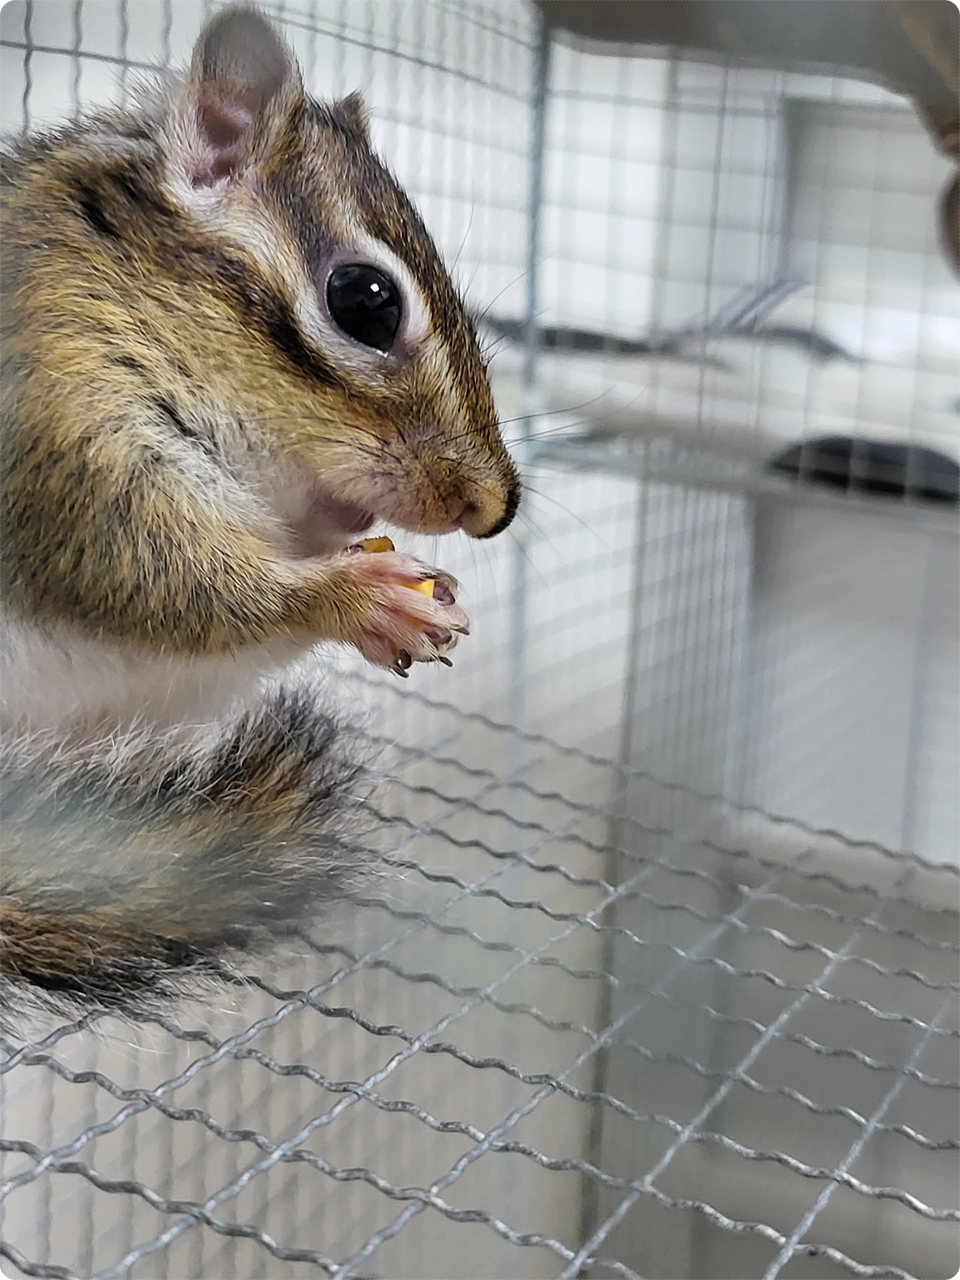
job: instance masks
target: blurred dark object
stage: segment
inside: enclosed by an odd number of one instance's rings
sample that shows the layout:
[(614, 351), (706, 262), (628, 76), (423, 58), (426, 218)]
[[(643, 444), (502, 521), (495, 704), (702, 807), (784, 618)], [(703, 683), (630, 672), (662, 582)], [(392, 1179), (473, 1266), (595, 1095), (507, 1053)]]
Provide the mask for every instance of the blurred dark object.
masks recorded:
[[(595, 52), (604, 52), (603, 45), (638, 44), (742, 64), (840, 72), (871, 81), (912, 98), (941, 152), (960, 162), (958, 106), (960, 91), (960, 11), (952, 0), (734, 0), (536, 0), (548, 26), (590, 43)], [(938, 229), (943, 250), (954, 270), (960, 275), (960, 177), (947, 182), (938, 212)]]
[[(955, 272), (960, 276), (960, 170), (945, 186), (940, 204), (938, 232), (942, 249)], [(921, 106), (920, 113), (939, 150), (960, 166), (960, 108), (956, 99), (951, 106)]]
[[(696, 350), (693, 346), (694, 340), (715, 337), (749, 338), (757, 342), (794, 348), (816, 363), (825, 363), (837, 359), (850, 363), (859, 363), (859, 358), (819, 330), (790, 325), (767, 325), (756, 328), (729, 329), (705, 328), (657, 337), (627, 339), (600, 331), (558, 326), (545, 326), (535, 330), (538, 350), (569, 352), (576, 354), (599, 354), (629, 358), (664, 357), (700, 366), (731, 370), (728, 362)], [(476, 321), (498, 336), (519, 344), (527, 341), (527, 326), (525, 320), (487, 314)]]
[[(711, 317), (675, 330), (649, 334), (636, 338), (624, 338), (601, 331), (562, 326), (542, 326), (534, 330), (534, 340), (539, 350), (626, 357), (630, 358), (663, 357), (707, 367), (732, 370), (730, 363), (704, 352), (703, 343), (710, 338), (744, 338), (760, 343), (792, 347), (819, 364), (836, 359), (858, 364), (860, 359), (820, 330), (798, 325), (765, 323), (773, 309), (804, 287), (804, 280), (786, 278), (742, 289)], [(477, 324), (490, 330), (497, 336), (519, 344), (526, 342), (530, 336), (526, 320), (485, 314), (475, 316)]]
[[(627, 339), (600, 331), (561, 326), (543, 326), (534, 330), (537, 349), (544, 351), (557, 351), (578, 354), (599, 354), (629, 358), (666, 357), (697, 365), (725, 369), (731, 368), (726, 362), (700, 353), (683, 351), (683, 342), (689, 338), (688, 333)], [(477, 323), (484, 326), (498, 336), (518, 344), (526, 343), (528, 336), (527, 322), (522, 319), (499, 317), (488, 313), (477, 317)]]
[(536, 0), (549, 26), (594, 41), (664, 46), (773, 67), (815, 66), (848, 72), (908, 95), (924, 108), (939, 104), (956, 109), (960, 42), (960, 12), (950, 0), (858, 0), (852, 4), (832, 0), (602, 0)]
[(939, 227), (941, 244), (944, 252), (956, 272), (960, 277), (960, 173), (946, 186), (941, 202)]
[(860, 363), (859, 359), (827, 335), (815, 329), (791, 325), (769, 325), (752, 331), (751, 336), (758, 341), (795, 348), (817, 363), (826, 363), (837, 358), (848, 363)]
[(894, 444), (844, 436), (828, 436), (805, 441), (786, 450), (768, 464), (769, 469), (807, 483), (818, 484), (851, 493), (876, 494), (956, 506), (960, 501), (960, 468), (954, 460), (932, 449), (920, 446)]

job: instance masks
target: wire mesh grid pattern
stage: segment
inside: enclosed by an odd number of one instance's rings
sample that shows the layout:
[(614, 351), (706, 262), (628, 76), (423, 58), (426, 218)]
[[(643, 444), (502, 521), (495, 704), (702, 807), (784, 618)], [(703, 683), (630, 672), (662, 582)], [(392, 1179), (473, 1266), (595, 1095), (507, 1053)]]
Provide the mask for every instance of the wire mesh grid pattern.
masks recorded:
[[(278, 971), (249, 973), (242, 1030), (193, 1011), (124, 1028), (123, 1042), (157, 1054), (155, 1063), (114, 1051), (108, 1071), (87, 1066), (92, 1044), (75, 1024), (22, 1049), (8, 1043), (8, 1133), (17, 1129), (16, 1081), (38, 1073), (86, 1094), (83, 1125), (57, 1126), (43, 1146), (7, 1137), (7, 1257), (31, 1275), (256, 1274), (241, 1251), (258, 1245), (271, 1274), (304, 1274), (276, 1263), (308, 1263), (331, 1274), (419, 1274), (417, 1258), (451, 1263), (444, 1273), (495, 1274), (643, 1274), (641, 1261), (617, 1248), (624, 1231), (669, 1231), (669, 1214), (701, 1216), (702, 1261), (718, 1260), (716, 1235), (749, 1234), (760, 1275), (796, 1274), (795, 1259), (817, 1256), (855, 1275), (909, 1275), (918, 1245), (951, 1256), (958, 1214), (946, 1189), (955, 1184), (956, 940), (944, 899), (955, 893), (955, 871), (760, 816), (754, 838), (739, 845), (723, 840), (725, 803), (630, 774), (609, 761), (420, 698), (420, 740), (400, 750), (377, 809), (398, 833), (384, 857), (404, 881), (367, 902), (367, 918), (314, 932), (308, 959)], [(58, 1233), (50, 1182), (80, 1182), (94, 1220), (72, 1266), (31, 1263), (31, 1244)], [(849, 1218), (883, 1200), (898, 1212), (899, 1267), (876, 1241), (851, 1257), (839, 1206)], [(274, 1128), (266, 1101), (281, 1082), (298, 1095)], [(889, 1158), (901, 1174), (896, 1187), (875, 1179)], [(768, 1211), (759, 1219), (728, 1211), (747, 1202)], [(850, 856), (867, 880), (836, 874)], [(786, 1108), (804, 1117), (794, 1129), (777, 1119)], [(615, 947), (632, 958), (607, 964)], [(229, 1061), (229, 1086), (216, 1077)]]
[[(703, 359), (617, 355), (617, 337), (675, 333), (814, 252), (814, 266), (835, 264), (845, 225), (828, 199), (811, 203), (805, 176), (786, 182), (785, 138), (875, 136), (879, 110), (915, 145), (905, 113), (872, 86), (641, 57), (594, 58), (543, 39), (533, 8), (522, 3), (339, 3), (272, 6), (320, 96), (363, 88), (381, 147), (415, 198), (476, 309), (502, 321), (493, 373), (503, 415), (520, 435), (530, 493), (514, 539), (483, 550), (428, 544), (427, 555), (460, 575), (478, 629), (453, 672), (419, 671), (415, 689), (396, 689), (346, 662), (320, 676), (365, 722), (386, 756), (373, 804), (384, 868), (358, 906), (331, 913), (303, 939), (162, 1017), (96, 1015), (4, 1042), (3, 1255), (12, 1273), (51, 1276), (952, 1276), (958, 1261), (955, 522), (935, 512), (805, 495), (790, 500), (752, 465), (782, 438), (822, 425), (825, 386), (845, 430), (874, 417), (916, 439), (943, 440), (954, 427), (938, 327), (953, 316), (926, 232), (916, 232), (925, 343), (910, 349), (878, 395), (865, 366), (787, 368), (780, 353), (750, 349), (738, 383), (725, 365), (742, 334), (693, 338)], [(13, 130), (127, 94), (140, 71), (184, 57), (209, 5), (47, 0), (3, 9), (3, 122)], [(883, 191), (936, 190), (939, 158), (884, 178), (875, 146), (856, 176), (881, 237), (863, 259), (873, 276), (889, 251)], [(851, 299), (827, 269), (794, 319), (834, 319)], [(858, 279), (849, 332), (869, 334), (883, 290)], [(556, 345), (534, 358), (516, 339), (551, 327)], [(577, 351), (577, 331), (599, 335), (598, 350)], [(883, 652), (862, 644), (854, 623), (881, 637)], [(904, 379), (920, 391), (898, 419)], [(648, 445), (652, 422), (672, 438)]]

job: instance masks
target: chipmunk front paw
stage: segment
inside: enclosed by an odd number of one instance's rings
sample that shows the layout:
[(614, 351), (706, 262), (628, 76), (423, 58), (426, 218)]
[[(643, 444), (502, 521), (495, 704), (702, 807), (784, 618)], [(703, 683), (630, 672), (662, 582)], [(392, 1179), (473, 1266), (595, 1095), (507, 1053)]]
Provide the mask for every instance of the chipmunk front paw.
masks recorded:
[(469, 618), (455, 598), (459, 583), (450, 575), (427, 565), (414, 557), (396, 552), (389, 539), (367, 539), (348, 550), (350, 572), (361, 588), (365, 601), (363, 625), (349, 638), (367, 660), (376, 665), (386, 667), (403, 677), (414, 662), (441, 662), (451, 666), (447, 653), (455, 647), (460, 635), (469, 634)]

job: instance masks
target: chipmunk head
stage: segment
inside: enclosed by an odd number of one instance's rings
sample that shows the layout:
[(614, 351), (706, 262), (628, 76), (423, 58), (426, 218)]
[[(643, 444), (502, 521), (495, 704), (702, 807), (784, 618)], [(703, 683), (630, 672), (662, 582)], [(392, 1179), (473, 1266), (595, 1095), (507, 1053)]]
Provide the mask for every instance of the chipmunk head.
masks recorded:
[[(475, 537), (490, 537), (507, 527), (517, 508), (521, 483), (501, 439), (485, 367), (470, 320), (427, 231), (406, 195), (372, 150), (363, 105), (357, 95), (326, 106), (307, 96), (294, 58), (266, 19), (252, 9), (227, 9), (214, 18), (198, 39), (189, 73), (164, 114), (161, 130), (163, 188), (194, 230), (171, 247), (178, 272), (200, 274), (241, 317), (236, 336), (221, 335), (214, 308), (200, 341), (209, 345), (208, 357), (219, 398), (227, 397), (308, 484), (316, 483), (312, 516), (356, 534), (378, 517), (415, 531), (439, 533), (461, 528)], [(219, 359), (213, 347), (233, 342), (235, 358)]]

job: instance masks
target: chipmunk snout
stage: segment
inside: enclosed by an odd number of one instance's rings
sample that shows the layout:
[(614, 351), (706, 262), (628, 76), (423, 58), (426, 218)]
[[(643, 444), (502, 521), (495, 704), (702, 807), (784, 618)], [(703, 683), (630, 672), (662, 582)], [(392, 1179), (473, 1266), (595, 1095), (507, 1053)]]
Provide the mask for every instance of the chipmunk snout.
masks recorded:
[(494, 537), (508, 527), (517, 512), (521, 494), (521, 484), (517, 475), (512, 473), (503, 484), (479, 483), (471, 484), (466, 490), (464, 507), (456, 522), (470, 536), (481, 539)]
[(507, 528), (516, 514), (520, 504), (522, 487), (517, 469), (498, 434), (490, 443), (478, 430), (463, 451), (451, 452), (446, 438), (437, 427), (419, 425), (402, 429), (399, 445), (392, 457), (402, 463), (404, 479), (390, 494), (373, 500), (372, 505), (383, 518), (396, 520), (401, 525), (421, 532), (445, 534), (459, 528), (476, 539), (492, 538)]

